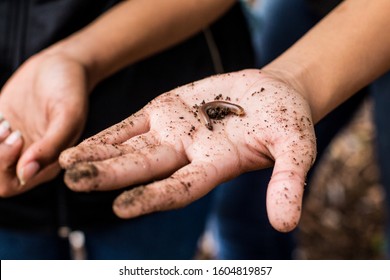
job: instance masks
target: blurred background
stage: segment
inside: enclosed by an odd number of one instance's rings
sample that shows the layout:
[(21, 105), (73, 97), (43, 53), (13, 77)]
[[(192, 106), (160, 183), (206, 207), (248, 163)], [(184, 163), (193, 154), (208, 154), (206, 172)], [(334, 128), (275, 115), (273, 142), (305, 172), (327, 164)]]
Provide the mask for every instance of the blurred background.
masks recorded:
[(319, 165), (310, 184), (311, 189), (303, 207), (303, 213), (298, 234), (299, 246), (296, 257), (300, 259), (379, 259), (384, 258), (385, 247), (384, 230), (385, 212), (384, 201), (385, 195), (382, 187), (379, 182), (379, 173), (376, 158), (374, 141), (375, 137), (375, 129), (372, 122), (372, 100), (367, 100), (349, 125), (343, 129), (330, 145)]

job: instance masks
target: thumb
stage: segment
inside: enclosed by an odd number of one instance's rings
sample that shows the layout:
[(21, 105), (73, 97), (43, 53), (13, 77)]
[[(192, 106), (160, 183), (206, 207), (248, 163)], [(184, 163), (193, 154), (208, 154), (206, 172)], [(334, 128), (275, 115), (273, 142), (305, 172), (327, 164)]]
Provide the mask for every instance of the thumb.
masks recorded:
[(303, 192), (307, 173), (314, 161), (315, 147), (312, 148), (311, 153), (306, 147), (306, 152), (299, 154), (294, 151), (289, 151), (284, 153), (276, 159), (271, 179), (267, 191), (267, 211), (269, 220), (272, 226), (277, 230), (281, 232), (288, 232), (294, 229), (298, 224), (301, 215)]
[(52, 122), (42, 138), (32, 143), (24, 152), (20, 158), (17, 165), (17, 175), (22, 186), (31, 179), (47, 166), (57, 161), (62, 150), (71, 145), (79, 137), (78, 133), (74, 133), (74, 126), (68, 123), (67, 125), (59, 120), (57, 120)]

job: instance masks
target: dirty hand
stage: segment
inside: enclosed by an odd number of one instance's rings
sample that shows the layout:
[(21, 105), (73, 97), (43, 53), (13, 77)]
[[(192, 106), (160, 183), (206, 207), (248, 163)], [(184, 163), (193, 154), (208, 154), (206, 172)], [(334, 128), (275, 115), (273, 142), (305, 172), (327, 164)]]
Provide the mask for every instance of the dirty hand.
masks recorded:
[(55, 176), (60, 170), (57, 160), (60, 152), (67, 147), (75, 144), (75, 140), (79, 137), (85, 121), (87, 108), (86, 79), (84, 70), (78, 62), (64, 56), (42, 53), (35, 56), (26, 61), (7, 82), (0, 94), (0, 111), (2, 116), (0, 134), (0, 197), (12, 196), (25, 191), (40, 183), (48, 180)]
[[(74, 191), (109, 190), (116, 189), (131, 185), (142, 184), (121, 194), (114, 202), (113, 208), (118, 217), (129, 218), (152, 212), (182, 207), (205, 195), (219, 184), (248, 171), (274, 166), (273, 175), (268, 187), (267, 202), (268, 216), (275, 229), (285, 232), (294, 229), (299, 220), (306, 174), (315, 159), (315, 139), (310, 109), (301, 95), (285, 84), (256, 70), (246, 70), (238, 72), (215, 76), (175, 89), (156, 98), (140, 111), (119, 123), (86, 140), (76, 147), (70, 148), (60, 155), (60, 165), (66, 169), (65, 182)], [(206, 113), (218, 118), (208, 123)]]

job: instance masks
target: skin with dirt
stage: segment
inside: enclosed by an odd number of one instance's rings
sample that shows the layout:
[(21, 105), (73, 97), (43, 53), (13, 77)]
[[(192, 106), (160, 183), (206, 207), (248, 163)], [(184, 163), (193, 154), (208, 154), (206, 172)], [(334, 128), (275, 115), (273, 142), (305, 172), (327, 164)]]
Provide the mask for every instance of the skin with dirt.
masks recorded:
[[(246, 172), (274, 166), (273, 174), (267, 190), (267, 212), (271, 223), (275, 229), (284, 232), (289, 231), (296, 227), (300, 218), (303, 193), (307, 172), (313, 163), (316, 155), (314, 130), (309, 107), (304, 98), (293, 89), (280, 81), (264, 74), (257, 70), (246, 70), (237, 72), (214, 76), (183, 86), (161, 95), (150, 102), (142, 109), (128, 118), (61, 154), (60, 159), (61, 166), (66, 169), (76, 169), (83, 164), (92, 164), (99, 171), (90, 173), (81, 179), (74, 175), (75, 180), (65, 180), (70, 189), (81, 191), (118, 189), (133, 185), (143, 185), (125, 192), (114, 201), (113, 209), (119, 217), (130, 218), (153, 212), (183, 207), (205, 195), (216, 186)], [(237, 117), (226, 117), (224, 109), (216, 111), (222, 112), (223, 118), (217, 112), (213, 121), (213, 131), (205, 126), (200, 109), (206, 103), (226, 105), (225, 101), (238, 112), (245, 107), (245, 113)], [(205, 115), (214, 117), (214, 112), (210, 111)], [(236, 113), (230, 108), (230, 113)]]
[(82, 179), (88, 179), (96, 177), (99, 175), (99, 170), (91, 163), (88, 163), (84, 164), (80, 164), (73, 168), (70, 168), (67, 170), (65, 175), (68, 180), (70, 180), (75, 183), (79, 182)]

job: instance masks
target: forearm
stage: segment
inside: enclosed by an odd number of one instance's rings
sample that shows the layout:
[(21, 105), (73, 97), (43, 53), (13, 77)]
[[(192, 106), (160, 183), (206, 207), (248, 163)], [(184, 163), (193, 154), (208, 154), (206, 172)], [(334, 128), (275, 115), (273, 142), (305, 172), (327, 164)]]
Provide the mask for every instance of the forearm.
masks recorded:
[(307, 99), (312, 109), (313, 119), (316, 123), (329, 112), (363, 87), (371, 82), (390, 68), (390, 37), (388, 32), (390, 28), (390, 18), (388, 14), (390, 10), (390, 1), (386, 0), (346, 0), (326, 17), (294, 45), (278, 58), (264, 68), (265, 72), (274, 73), (283, 78), (300, 92)]
[(235, 0), (188, 0), (184, 1), (178, 0), (128, 0), (119, 4), (85, 28), (50, 48), (50, 52), (62, 52), (79, 61), (86, 67), (90, 80), (93, 85), (127, 65), (160, 51), (185, 39), (196, 33), (216, 19), (234, 4)]

